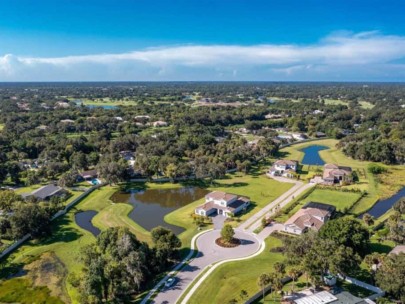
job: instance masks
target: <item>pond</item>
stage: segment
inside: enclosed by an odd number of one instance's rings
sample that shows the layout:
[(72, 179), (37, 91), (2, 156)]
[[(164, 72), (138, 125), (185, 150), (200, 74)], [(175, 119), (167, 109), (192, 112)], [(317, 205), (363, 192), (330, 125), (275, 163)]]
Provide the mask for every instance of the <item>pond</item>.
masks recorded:
[(109, 110), (118, 109), (118, 106), (110, 105), (86, 105), (86, 107), (91, 109), (96, 108), (101, 108)]
[(309, 165), (316, 165), (320, 166), (325, 164), (325, 163), (322, 159), (319, 154), (319, 151), (329, 149), (328, 147), (320, 145), (312, 145), (302, 149), (300, 150), (305, 153), (302, 162), (302, 164)]
[(93, 210), (87, 210), (89, 211), (84, 211), (76, 213), (75, 216), (75, 221), (77, 225), (83, 229), (87, 230), (95, 236), (98, 236), (101, 232), (97, 227), (93, 226), (92, 222), (91, 221), (98, 212)]
[(143, 191), (137, 190), (131, 190), (127, 192), (123, 192), (121, 191), (114, 193), (110, 199), (116, 203), (129, 203), (135, 208), (130, 212), (129, 217), (142, 227), (149, 231), (158, 226), (162, 226), (172, 230), (175, 234), (179, 234), (184, 231), (184, 228), (166, 223), (164, 220), (164, 216), (179, 208), (197, 200), (205, 196), (210, 191), (196, 187), (182, 187), (184, 188), (168, 189), (151, 189)]
[[(375, 218), (377, 218), (381, 216), (387, 212), (401, 197), (405, 196), (405, 185), (401, 190), (392, 196), (386, 199), (380, 200), (369, 210), (366, 212)], [(358, 217), (362, 219), (363, 214)]]

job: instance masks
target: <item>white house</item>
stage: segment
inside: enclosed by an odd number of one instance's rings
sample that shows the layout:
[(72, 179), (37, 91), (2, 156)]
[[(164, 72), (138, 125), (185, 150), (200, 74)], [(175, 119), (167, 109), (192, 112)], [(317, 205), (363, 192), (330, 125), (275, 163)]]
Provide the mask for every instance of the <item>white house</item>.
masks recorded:
[(298, 165), (298, 161), (292, 160), (277, 160), (269, 170), (268, 174), (272, 176), (277, 176), (292, 177), (297, 170)]
[(305, 134), (301, 133), (293, 133), (291, 134), (294, 139), (298, 141), (303, 140), (304, 140), (308, 137)]
[(163, 127), (168, 126), (168, 123), (164, 121), (156, 121), (152, 123), (153, 127)]
[(247, 197), (239, 197), (236, 195), (227, 193), (220, 191), (213, 191), (205, 196), (205, 203), (199, 206), (195, 209), (195, 213), (202, 216), (207, 216), (215, 214), (222, 215), (226, 217), (235, 215), (248, 207), (250, 203), (250, 199)]

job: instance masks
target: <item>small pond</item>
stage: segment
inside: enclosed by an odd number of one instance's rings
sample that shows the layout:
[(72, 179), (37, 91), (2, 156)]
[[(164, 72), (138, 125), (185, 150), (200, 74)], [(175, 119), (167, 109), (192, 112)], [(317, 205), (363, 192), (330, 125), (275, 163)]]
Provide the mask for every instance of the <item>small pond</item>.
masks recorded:
[(100, 231), (97, 227), (93, 226), (92, 222), (91, 221), (95, 215), (99, 212), (92, 210), (87, 210), (89, 211), (84, 211), (76, 213), (75, 216), (75, 221), (77, 225), (83, 229), (87, 230), (95, 236), (99, 235)]
[(201, 198), (205, 196), (210, 191), (196, 187), (182, 187), (184, 188), (167, 189), (131, 190), (127, 192), (117, 192), (112, 195), (111, 200), (116, 203), (129, 203), (135, 208), (130, 212), (129, 217), (145, 229), (149, 231), (158, 226), (162, 226), (172, 230), (175, 234), (179, 234), (185, 230), (181, 227), (169, 224), (164, 221), (164, 216), (177, 209)]
[(309, 165), (316, 165), (320, 166), (325, 164), (325, 163), (322, 159), (319, 154), (319, 151), (329, 149), (328, 147), (320, 145), (312, 145), (302, 149), (300, 150), (305, 153), (302, 162), (302, 164)]
[[(381, 216), (387, 212), (401, 197), (405, 196), (405, 185), (401, 190), (392, 196), (386, 199), (380, 200), (369, 210), (366, 212), (375, 218), (377, 218)], [(359, 216), (362, 218), (363, 214)]]
[(101, 108), (109, 110), (118, 109), (118, 106), (110, 105), (86, 105), (86, 107), (91, 109), (96, 108)]

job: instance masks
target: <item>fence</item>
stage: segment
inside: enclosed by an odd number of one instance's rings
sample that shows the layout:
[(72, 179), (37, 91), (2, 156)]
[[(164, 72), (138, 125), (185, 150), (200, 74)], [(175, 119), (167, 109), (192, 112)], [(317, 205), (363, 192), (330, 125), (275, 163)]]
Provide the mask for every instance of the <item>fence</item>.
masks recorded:
[[(67, 205), (66, 205), (64, 209), (59, 211), (55, 214), (52, 216), (51, 221), (52, 221), (66, 214), (71, 208), (96, 189), (102, 186), (102, 184), (94, 186), (93, 186), (80, 195)], [(15, 242), (0, 253), (0, 260), (14, 251), (19, 247), (25, 242), (31, 238), (31, 234), (27, 234), (17, 241)]]
[[(253, 303), (263, 296), (263, 291), (261, 290), (255, 294), (244, 303), (247, 304), (251, 304)], [(281, 281), (283, 285), (291, 281), (291, 279), (290, 277), (286, 277), (282, 279), (281, 280)], [(265, 295), (271, 292), (271, 285), (267, 285), (269, 286), (265, 287), (264, 292)]]

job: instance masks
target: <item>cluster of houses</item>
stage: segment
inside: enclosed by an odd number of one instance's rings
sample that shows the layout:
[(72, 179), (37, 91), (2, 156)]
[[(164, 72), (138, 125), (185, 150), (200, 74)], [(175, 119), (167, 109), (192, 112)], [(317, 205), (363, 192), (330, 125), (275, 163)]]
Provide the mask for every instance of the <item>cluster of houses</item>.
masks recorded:
[[(311, 182), (325, 184), (323, 185), (349, 184), (353, 182), (353, 175), (352, 168), (347, 166), (341, 166), (334, 164), (325, 164), (323, 170), (323, 174), (321, 178), (317, 178), (311, 179)], [(296, 176), (299, 165), (299, 162), (295, 160), (288, 160), (285, 159), (281, 160), (276, 160), (270, 168), (267, 173), (268, 176), (279, 176), (291, 178)]]

